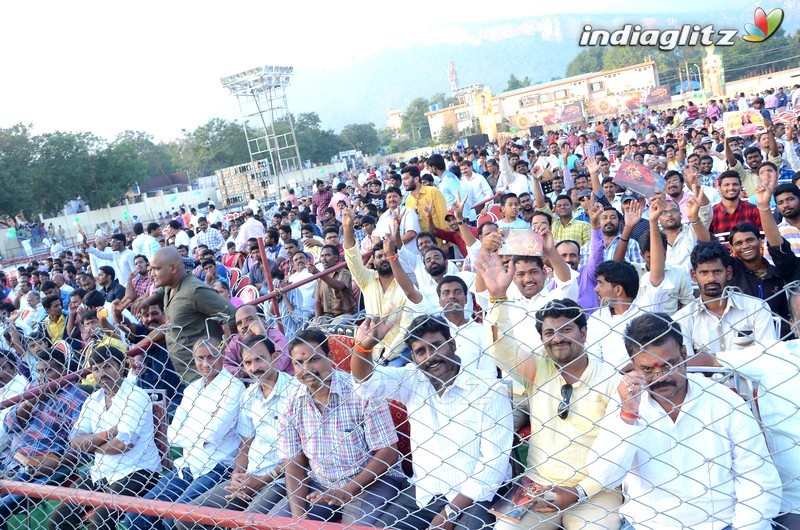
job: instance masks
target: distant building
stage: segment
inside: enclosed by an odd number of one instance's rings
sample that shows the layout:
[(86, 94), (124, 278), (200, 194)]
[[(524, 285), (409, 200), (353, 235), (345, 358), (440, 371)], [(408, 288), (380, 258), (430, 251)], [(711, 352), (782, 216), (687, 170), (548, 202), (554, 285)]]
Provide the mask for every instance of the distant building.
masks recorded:
[(393, 130), (397, 131), (401, 129), (402, 123), (401, 111), (397, 109), (389, 109), (387, 116), (387, 121), (386, 125), (387, 129)]
[[(539, 125), (547, 127), (559, 123), (560, 109), (566, 104), (581, 102), (586, 116), (594, 114), (614, 114), (624, 105), (630, 103), (625, 98), (626, 93), (631, 95), (630, 101), (638, 102), (641, 94), (659, 85), (658, 75), (654, 61), (639, 64), (613, 70), (584, 74), (498, 94), (492, 98), (492, 107), (498, 126), (506, 119), (510, 125), (520, 130)], [(454, 125), (460, 133), (472, 125), (475, 132), (480, 132), (475, 107), (468, 100), (463, 104), (425, 113), (429, 123), (432, 136), (436, 136), (446, 124)], [(628, 110), (619, 110), (622, 114)]]

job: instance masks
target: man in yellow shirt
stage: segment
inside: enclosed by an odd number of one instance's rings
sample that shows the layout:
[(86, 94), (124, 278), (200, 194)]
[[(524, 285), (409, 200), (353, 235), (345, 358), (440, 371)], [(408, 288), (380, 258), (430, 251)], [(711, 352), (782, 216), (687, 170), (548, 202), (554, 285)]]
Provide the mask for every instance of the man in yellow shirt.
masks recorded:
[[(405, 207), (414, 211), (418, 214), (421, 231), (433, 233), (435, 227), (444, 228), (447, 226), (445, 220), (447, 209), (446, 202), (443, 193), (433, 186), (422, 186), (420, 179), (420, 171), (415, 165), (409, 165), (402, 169), (401, 175), (404, 188), (409, 193), (405, 200)], [(431, 213), (435, 226), (430, 226), (426, 212), (427, 205), (431, 207)]]
[(67, 318), (63, 313), (63, 306), (62, 301), (59, 295), (49, 295), (42, 300), (42, 305), (48, 315), (43, 322), (47, 337), (51, 344), (56, 342), (65, 338), (65, 331)]
[(495, 530), (547, 529), (619, 529), (621, 524), (617, 511), (623, 500), (621, 492), (604, 488), (587, 474), (586, 469), (594, 442), (599, 432), (599, 421), (611, 411), (616, 411), (620, 405), (614, 399), (621, 378), (611, 366), (588, 356), (584, 349), (587, 329), (586, 317), (575, 302), (567, 299), (551, 301), (536, 313), (536, 325), (545, 353), (531, 350), (503, 332), (511, 327), (505, 298), (513, 276), (513, 267), (506, 271), (498, 255), (483, 252), (478, 261), (478, 270), (489, 292), (491, 306), (485, 321), (493, 326), (495, 343), (489, 350), (499, 367), (524, 386), (528, 396), (532, 433), (525, 474), (556, 497), (550, 503), (542, 500), (525, 514), (518, 525), (498, 519)]

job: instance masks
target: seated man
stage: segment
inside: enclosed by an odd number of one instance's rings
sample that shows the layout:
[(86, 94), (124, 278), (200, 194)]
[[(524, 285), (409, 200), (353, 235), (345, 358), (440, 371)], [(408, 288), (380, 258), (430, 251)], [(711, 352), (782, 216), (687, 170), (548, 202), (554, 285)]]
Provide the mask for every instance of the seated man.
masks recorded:
[[(90, 355), (89, 361), (99, 387), (84, 403), (71, 435), (71, 446), (74, 450), (95, 455), (89, 476), (80, 487), (89, 490), (131, 496), (140, 496), (156, 484), (161, 468), (161, 460), (154, 439), (154, 422), (150, 397), (141, 389), (133, 385), (125, 376), (125, 354), (118, 349), (111, 347), (96, 348)], [(67, 501), (62, 503), (50, 516), (49, 526), (61, 530), (77, 530), (83, 527), (83, 519), (91, 507)], [(90, 518), (91, 528), (98, 530), (115, 530), (122, 514), (106, 507), (99, 507), (94, 510)]]
[(321, 520), (341, 520), (342, 524), (374, 525), (377, 518), (386, 509), (387, 501), (395, 497), (405, 484), (405, 477), (397, 464), (399, 454), (396, 448), (397, 436), (387, 402), (382, 399), (365, 399), (357, 395), (350, 374), (334, 369), (325, 334), (313, 328), (299, 332), (288, 346), (296, 371), (296, 377), (302, 384), (288, 402), (281, 417), (278, 458), (288, 460), (285, 470), (289, 506), (273, 511), (274, 515)]
[[(44, 392), (9, 409), (5, 418), (5, 428), (15, 436), (10, 453), (12, 457), (6, 464), (6, 469), (13, 469), (11, 464), (15, 464), (18, 470), (9, 480), (38, 484), (59, 485), (69, 477), (77, 460), (77, 454), (69, 447), (69, 433), (78, 417), (81, 407), (88, 395), (72, 382), (59, 388)], [(38, 385), (42, 386), (66, 374), (66, 359), (60, 350), (39, 351), (36, 369)], [(28, 503), (29, 499), (21, 495), (3, 494), (0, 498), (0, 529), (5, 530), (10, 516), (20, 507)]]
[[(353, 282), (349, 270), (345, 267), (330, 274), (321, 277), (319, 281), (315, 282), (315, 289), (313, 295), (315, 302), (315, 318), (335, 323), (339, 323), (357, 312), (358, 308), (355, 302), (352, 286)], [(338, 242), (337, 245), (326, 244), (320, 249), (319, 259), (322, 270), (329, 269), (338, 263), (340, 256)], [(313, 275), (321, 270), (313, 265), (308, 269)]]
[[(196, 341), (193, 350), (195, 367), (201, 376), (186, 387), (183, 398), (168, 429), (169, 444), (183, 449), (183, 456), (175, 462), (175, 469), (167, 473), (144, 498), (149, 499), (187, 503), (210, 490), (229, 476), (233, 460), (239, 448), (240, 440), (235, 431), (242, 396), (245, 390), (244, 385), (223, 368), (223, 356), (206, 338)], [(165, 528), (164, 522), (155, 517), (130, 513), (126, 518), (126, 525), (129, 530), (161, 530)]]
[(781, 501), (781, 481), (769, 455), (764, 438), (748, 406), (731, 390), (699, 374), (686, 374), (687, 351), (679, 324), (663, 313), (648, 313), (635, 318), (626, 329), (625, 345), (633, 365), (634, 371), (623, 377), (618, 389), (621, 406), (618, 413), (606, 416), (592, 450), (596, 458), (589, 466), (588, 475), (602, 487), (613, 488), (621, 484), (629, 499), (619, 510), (624, 519), (623, 528), (670, 528), (715, 529), (746, 528), (767, 530), (771, 528), (770, 519), (778, 514)]
[(278, 356), (276, 360), (276, 369), (294, 376), (294, 369), (287, 351), (288, 341), (278, 328), (274, 327), (267, 328), (260, 315), (256, 306), (250, 305), (243, 305), (236, 310), (235, 319), (238, 333), (231, 336), (228, 340), (227, 346), (224, 352), (224, 359), (223, 364), (226, 370), (240, 379), (249, 379), (249, 375), (243, 365), (243, 343), (250, 337), (258, 335), (266, 335), (278, 351)]
[[(283, 477), (284, 462), (277, 457), (277, 445), (280, 432), (278, 428), (283, 405), (299, 390), (299, 382), (291, 376), (276, 369), (278, 355), (272, 342), (265, 335), (249, 335), (243, 342), (243, 365), (249, 376), (256, 381), (244, 394), (237, 430), (242, 439), (242, 444), (235, 460), (233, 473), (230, 480), (223, 482), (190, 503), (194, 505), (266, 514), (287, 496)], [(176, 526), (182, 530), (199, 529), (203, 526), (180, 522)]]
[(359, 394), (365, 400), (396, 399), (406, 405), (409, 414), (415, 485), (403, 491), (380, 516), (380, 525), (399, 530), (419, 530), (438, 527), (480, 529), (495, 522), (489, 511), (499, 490), (511, 476), (509, 457), (513, 442), (511, 403), (505, 389), (498, 390), (482, 379), (461, 369), (448, 324), (436, 317), (421, 315), (412, 321), (405, 340), (414, 362), (404, 367), (374, 367), (370, 352), (394, 324), (384, 319), (367, 318), (358, 329), (351, 367)]

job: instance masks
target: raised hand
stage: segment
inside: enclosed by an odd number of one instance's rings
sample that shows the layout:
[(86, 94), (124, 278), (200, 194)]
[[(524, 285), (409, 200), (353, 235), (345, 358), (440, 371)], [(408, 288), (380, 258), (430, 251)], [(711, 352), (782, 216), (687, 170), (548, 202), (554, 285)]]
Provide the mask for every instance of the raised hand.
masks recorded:
[(624, 213), (624, 221), (626, 225), (631, 224), (629, 225), (633, 226), (641, 220), (642, 213), (643, 209), (638, 201), (630, 201), (623, 207)]
[(590, 220), (590, 226), (595, 229), (600, 229), (600, 217), (604, 210), (604, 206), (593, 198), (592, 203), (590, 209), (588, 213)]
[(584, 164), (585, 167), (592, 177), (595, 178), (599, 174), (600, 170), (599, 164), (596, 161), (594, 157), (586, 157)]
[(477, 269), (483, 280), (489, 294), (489, 297), (494, 299), (506, 296), (507, 290), (513, 280), (514, 268), (511, 264), (506, 269), (499, 254), (482, 250), (479, 255), (476, 261)]
[(355, 335), (355, 344), (366, 350), (371, 350), (380, 342), (397, 323), (395, 318), (381, 317), (367, 317), (356, 330)]
[[(693, 198), (688, 198), (686, 204), (686, 208), (687, 216), (689, 221), (696, 220), (699, 218), (699, 213), (701, 205), (697, 199)], [(652, 206), (651, 208), (651, 216), (652, 214)]]
[[(650, 200), (650, 219), (658, 221), (658, 219), (666, 209), (666, 203), (664, 197), (664, 192), (659, 189)], [(627, 217), (626, 222), (627, 224)]]
[(630, 372), (623, 376), (618, 386), (618, 391), (623, 411), (630, 415), (638, 416), (642, 395), (646, 386), (644, 382), (637, 376), (635, 372)]
[(756, 197), (758, 208), (763, 209), (772, 207), (770, 204), (773, 192), (772, 186), (768, 184), (762, 184), (756, 187)]
[(459, 222), (463, 220), (463, 212), (465, 204), (467, 200), (466, 196), (462, 201), (459, 193), (458, 200), (454, 202), (452, 208), (455, 219)]

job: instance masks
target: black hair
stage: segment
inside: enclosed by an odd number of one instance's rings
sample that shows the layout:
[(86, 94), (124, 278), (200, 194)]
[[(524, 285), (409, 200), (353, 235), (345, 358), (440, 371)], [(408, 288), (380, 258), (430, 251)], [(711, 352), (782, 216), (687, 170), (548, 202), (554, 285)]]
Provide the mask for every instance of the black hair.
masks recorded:
[(103, 272), (105, 274), (110, 277), (112, 281), (116, 279), (116, 275), (114, 270), (112, 267), (105, 265), (106, 266), (102, 266), (98, 267), (98, 270)]
[(717, 184), (720, 185), (723, 180), (727, 178), (736, 178), (741, 184), (741, 177), (737, 171), (733, 170), (727, 170), (719, 174), (717, 178)]
[(626, 327), (624, 337), (624, 343), (628, 354), (632, 357), (645, 346), (662, 346), (671, 339), (681, 348), (684, 340), (680, 325), (672, 320), (670, 316), (665, 313), (645, 313), (633, 319)]
[(756, 237), (756, 238), (760, 239), (760, 231), (757, 226), (752, 223), (746, 222), (741, 222), (733, 226), (730, 231), (728, 237), (728, 243), (732, 244), (733, 240), (733, 236), (738, 233), (753, 233)]
[(263, 343), (267, 349), (270, 354), (274, 354), (276, 350), (274, 343), (269, 338), (264, 335), (253, 335), (246, 338), (242, 343), (245, 348), (250, 349), (259, 344)]
[(518, 198), (518, 197), (515, 193), (509, 192), (504, 194), (503, 194), (500, 199), (500, 204), (501, 206), (505, 206), (506, 202), (509, 200), (513, 198)]
[(92, 290), (85, 295), (83, 299), (83, 303), (88, 307), (103, 307), (105, 303), (105, 298), (102, 293), (96, 290)]
[(100, 346), (94, 349), (89, 356), (89, 364), (94, 365), (103, 363), (109, 360), (115, 360), (119, 365), (124, 365), (126, 354), (116, 347), (110, 346)]
[(295, 338), (290, 341), (287, 346), (287, 351), (291, 354), (294, 348), (300, 345), (312, 343), (318, 345), (327, 357), (330, 357), (330, 351), (328, 346), (326, 334), (318, 328), (307, 328), (296, 333)]
[(458, 276), (452, 275), (445, 275), (440, 281), (437, 286), (436, 292), (438, 296), (441, 296), (441, 285), (448, 283), (459, 283), (464, 292), (465, 296), (469, 292), (466, 284), (464, 280)]
[(45, 310), (48, 310), (54, 302), (61, 302), (61, 299), (59, 295), (55, 294), (54, 295), (50, 295), (44, 298), (43, 302), (42, 300), (42, 305)]
[(537, 332), (541, 335), (543, 326), (544, 319), (549, 318), (566, 318), (575, 323), (579, 329), (586, 329), (587, 325), (587, 319), (585, 314), (579, 305), (574, 301), (570, 299), (556, 299), (549, 302), (535, 314)]
[(413, 319), (406, 334), (404, 342), (410, 349), (413, 342), (420, 340), (423, 335), (430, 333), (440, 333), (447, 341), (451, 339), (450, 326), (439, 317), (430, 315), (420, 315)]
[(320, 250), (321, 255), (322, 251), (326, 249), (326, 248), (331, 250), (334, 255), (339, 256), (339, 251), (338, 246), (334, 245), (327, 244), (322, 246)]
[[(641, 235), (638, 240), (641, 252), (651, 252), (651, 240), (650, 231), (648, 230)], [(665, 234), (659, 233), (662, 243), (664, 249), (666, 249), (668, 244), (667, 238)]]
[(639, 290), (640, 280), (635, 268), (632, 264), (625, 262), (618, 262), (611, 260), (600, 263), (597, 267), (595, 275), (598, 277), (602, 276), (607, 282), (613, 285), (618, 285), (622, 287), (626, 297), (631, 298), (636, 298)]
[(781, 184), (776, 187), (773, 193), (773, 197), (777, 198), (780, 194), (791, 193), (800, 200), (800, 188), (796, 184), (790, 183)]
[(712, 262), (717, 260), (721, 261), (722, 265), (726, 268), (731, 265), (731, 259), (730, 254), (726, 248), (720, 243), (715, 240), (710, 242), (700, 242), (695, 245), (690, 255), (690, 260), (692, 269), (696, 269), (701, 264)]

